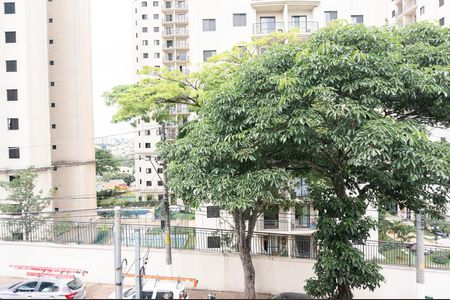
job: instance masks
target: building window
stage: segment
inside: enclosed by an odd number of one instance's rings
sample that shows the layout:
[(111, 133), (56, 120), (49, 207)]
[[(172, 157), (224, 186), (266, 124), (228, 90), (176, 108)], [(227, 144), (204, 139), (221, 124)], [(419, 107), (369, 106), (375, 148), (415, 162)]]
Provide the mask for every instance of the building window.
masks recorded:
[(337, 11), (325, 11), (325, 20), (326, 24), (327, 24), (332, 21), (337, 19)]
[(145, 143), (145, 148), (151, 148), (151, 143)]
[(142, 184), (142, 179), (140, 179), (139, 182), (139, 184), (143, 185)]
[(244, 13), (241, 13), (237, 14), (233, 14), (233, 26), (236, 27), (242, 27), (247, 25), (246, 14)]
[(148, 53), (143, 53), (143, 57), (144, 59), (148, 59), (149, 56)]
[(142, 42), (143, 46), (148, 46), (148, 40), (143, 40)]
[(203, 30), (204, 32), (209, 31), (216, 31), (216, 20), (214, 19), (203, 19)]
[(54, 44), (54, 40), (52, 39), (50, 39), (49, 42), (49, 44)]
[(154, 40), (154, 45), (156, 46), (160, 45), (160, 40)]
[(307, 17), (306, 15), (298, 15), (296, 16), (292, 16), (291, 21), (291, 25), (293, 28), (297, 28), (300, 29), (301, 32), (308, 32), (311, 30), (308, 28)]
[(19, 119), (17, 118), (8, 118), (7, 121), (8, 130), (19, 130)]
[(5, 32), (5, 43), (16, 43), (16, 32), (14, 31), (8, 31), (10, 32)]
[(351, 17), (353, 25), (354, 24), (363, 24), (364, 22), (364, 16), (362, 15), (352, 15)]
[(147, 136), (151, 135), (151, 130), (145, 130), (145, 135)]
[(7, 60), (6, 63), (6, 72), (17, 72), (17, 61), (15, 60)]
[(207, 245), (208, 249), (215, 249), (220, 248), (221, 241), (220, 236), (214, 236), (212, 237), (208, 237), (207, 240)]
[(53, 23), (53, 18), (49, 18), (48, 21), (49, 23)]
[(442, 27), (443, 26), (445, 25), (445, 18), (444, 17), (440, 19), (439, 18), (439, 23)]
[(54, 61), (52, 59), (49, 63), (50, 65), (54, 65)]
[(211, 57), (215, 55), (216, 55), (216, 50), (204, 50), (203, 53), (203, 60), (206, 61)]
[(12, 159), (20, 159), (20, 151), (19, 147), (10, 147), (8, 148), (9, 150), (9, 158)]
[(148, 18), (147, 14), (143, 14), (142, 16), (142, 20), (147, 20)]
[(439, 0), (439, 7), (442, 7), (445, 3), (445, 1), (443, 0)]
[(156, 34), (157, 33), (159, 32), (159, 27), (154, 27), (153, 30)]
[(264, 229), (278, 229), (279, 227), (279, 207), (275, 205), (274, 206), (270, 206), (264, 213)]
[(421, 6), (423, 7), (420, 7), (420, 15), (423, 15), (425, 12), (425, 6)]
[(51, 103), (51, 108), (55, 108), (56, 107), (56, 103)]
[(52, 149), (55, 150), (57, 149), (57, 146), (56, 145), (52, 145)]
[(160, 57), (160, 53), (154, 53), (154, 58), (159, 59)]
[(7, 101), (18, 101), (18, 90), (16, 89), (7, 89)]
[(146, 186), (152, 186), (152, 181), (146, 181)]
[(394, 9), (391, 14), (392, 17), (395, 17), (396, 16), (396, 12)]
[(151, 174), (152, 172), (151, 168), (146, 168), (146, 174)]
[(154, 14), (153, 17), (154, 20), (158, 20), (159, 18), (159, 14)]
[(143, 33), (147, 33), (148, 31), (148, 27), (142, 27), (142, 31)]
[(142, 7), (147, 7), (147, 1), (142, 1), (141, 4)]
[(163, 168), (158, 168), (157, 171), (157, 173), (162, 174), (163, 172)]
[(55, 82), (50, 82), (50, 86), (54, 87), (55, 86)]
[(52, 126), (52, 129), (56, 129), (56, 124), (52, 124), (51, 128)]
[(219, 218), (220, 216), (220, 207), (214, 206), (207, 206), (207, 218)]
[(153, 7), (158, 7), (159, 5), (159, 1), (153, 1)]
[(158, 181), (158, 186), (164, 186), (164, 185), (163, 181)]
[(13, 2), (5, 2), (4, 5), (4, 13), (7, 14), (15, 14), (15, 3)]

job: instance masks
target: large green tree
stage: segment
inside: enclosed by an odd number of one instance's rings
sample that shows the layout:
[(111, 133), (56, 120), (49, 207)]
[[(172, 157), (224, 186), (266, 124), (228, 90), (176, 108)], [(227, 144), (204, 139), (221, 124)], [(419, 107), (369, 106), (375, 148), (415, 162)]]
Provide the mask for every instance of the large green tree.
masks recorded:
[[(46, 198), (42, 197), (43, 192), (36, 190), (36, 182), (38, 176), (33, 167), (28, 167), (30, 168), (18, 172), (13, 180), (9, 182), (0, 182), (0, 187), (4, 189), (9, 193), (8, 198), (8, 203), (0, 205), (0, 211), (12, 215), (11, 219), (14, 223), (19, 225), (20, 232), (23, 233), (25, 240), (29, 240), (33, 229), (37, 222), (41, 221), (49, 217), (43, 212), (50, 204), (50, 198)], [(50, 197), (52, 193), (50, 190)]]
[(185, 128), (186, 134), (172, 145), (165, 145), (164, 153), (169, 160), (169, 186), (185, 199), (192, 202), (211, 202), (229, 210), (234, 215), (239, 248), (244, 270), (247, 297), (254, 297), (255, 272), (249, 255), (255, 217), (268, 205), (285, 201), (282, 191), (292, 177), (309, 176), (313, 204), (319, 213), (316, 237), (319, 249), (314, 278), (307, 281), (306, 290), (312, 296), (351, 299), (353, 288), (375, 289), (383, 279), (376, 264), (365, 261), (364, 256), (353, 244), (367, 239), (376, 222), (365, 215), (367, 208), (396, 203), (421, 213), (438, 214), (445, 210), (449, 192), (450, 154), (448, 144), (429, 142), (424, 125), (449, 125), (449, 29), (429, 24), (418, 24), (401, 30), (390, 28), (367, 28), (363, 26), (335, 23), (313, 36), (300, 48), (295, 45), (277, 45), (238, 66), (228, 82), (212, 93), (199, 112), (199, 120)]

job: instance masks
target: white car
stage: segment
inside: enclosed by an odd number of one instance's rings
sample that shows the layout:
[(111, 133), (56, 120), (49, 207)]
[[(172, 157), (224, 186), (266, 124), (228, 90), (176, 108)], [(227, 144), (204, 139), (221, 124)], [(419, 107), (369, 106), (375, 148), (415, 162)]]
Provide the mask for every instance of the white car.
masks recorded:
[(69, 279), (57, 279), (41, 277), (38, 278), (20, 281), (10, 285), (0, 287), (0, 299), (86, 299), (86, 287), (80, 279), (76, 277)]
[[(181, 282), (169, 280), (150, 280), (145, 282), (144, 282), (142, 290), (141, 299), (189, 299), (186, 289), (185, 284)], [(136, 299), (135, 294), (135, 288), (124, 289), (123, 295), (123, 299)], [(115, 299), (115, 293), (112, 293), (108, 299)]]

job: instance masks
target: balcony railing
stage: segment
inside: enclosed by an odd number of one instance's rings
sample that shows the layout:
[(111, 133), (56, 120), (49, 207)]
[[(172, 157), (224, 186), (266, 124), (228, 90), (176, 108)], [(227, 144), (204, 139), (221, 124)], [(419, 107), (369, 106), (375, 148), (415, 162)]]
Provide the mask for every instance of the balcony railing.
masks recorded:
[(310, 33), (314, 32), (318, 30), (319, 25), (317, 21), (302, 21), (298, 22), (290, 22), (288, 25), (290, 30), (296, 29), (300, 31), (300, 33)]
[(162, 7), (162, 11), (184, 11), (188, 9), (188, 4), (184, 2), (182, 3), (176, 2), (166, 2)]
[(162, 23), (163, 25), (168, 24), (184, 24), (188, 23), (188, 18), (186, 17), (182, 18), (178, 18), (168, 19), (163, 19)]
[(274, 32), (284, 32), (292, 30), (299, 30), (299, 33), (311, 33), (317, 31), (319, 26), (317, 21), (302, 21), (298, 22), (289, 22), (287, 28), (284, 22), (260, 23), (254, 23), (254, 35), (259, 35), (270, 34)]
[(162, 36), (188, 36), (188, 30), (183, 30), (178, 29), (174, 30), (163, 30)]
[(266, 34), (270, 34), (277, 31), (280, 32), (284, 32), (285, 30), (285, 23), (283, 22), (272, 22), (270, 23), (255, 23), (254, 26), (254, 34), (257, 35)]
[(189, 44), (187, 43), (178, 43), (171, 45), (166, 45), (168, 44), (163, 45), (163, 50), (169, 51), (171, 50), (188, 49), (189, 49)]
[(187, 56), (180, 56), (169, 58), (170, 57), (165, 57), (163, 61), (165, 63), (169, 63), (167, 64), (179, 62), (183, 63), (184, 62), (188, 62), (189, 60), (189, 56), (185, 55)]

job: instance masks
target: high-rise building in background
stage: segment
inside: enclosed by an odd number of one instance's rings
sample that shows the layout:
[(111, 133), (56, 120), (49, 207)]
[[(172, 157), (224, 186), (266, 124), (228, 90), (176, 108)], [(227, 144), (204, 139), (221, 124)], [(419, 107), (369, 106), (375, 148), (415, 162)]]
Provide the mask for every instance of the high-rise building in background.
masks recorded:
[[(165, 67), (170, 70), (177, 70), (187, 73), (200, 69), (203, 62), (213, 55), (229, 50), (233, 46), (241, 42), (249, 42), (254, 38), (263, 37), (276, 31), (284, 32), (297, 28), (299, 39), (306, 40), (308, 36), (335, 19), (345, 19), (353, 23), (361, 23), (371, 26), (380, 26), (386, 24), (386, 14), (388, 10), (388, 0), (318, 0), (312, 1), (308, 0), (197, 0), (141, 1), (135, 0), (135, 54), (136, 74), (146, 66), (155, 67)], [(135, 137), (135, 152), (136, 156), (135, 171), (137, 193), (142, 196), (149, 195), (162, 199), (164, 189), (160, 174), (162, 170), (155, 157), (156, 153), (156, 145), (160, 140), (160, 131), (157, 122), (140, 122), (137, 127), (138, 131)], [(174, 110), (181, 122), (190, 117), (187, 107), (179, 104)]]
[[(90, 18), (90, 0), (9, 0), (0, 2), (0, 109), (0, 137), (0, 181), (12, 180), (17, 172), (33, 165), (38, 173), (38, 188), (46, 194), (51, 188), (55, 190), (53, 209), (60, 212), (68, 210), (92, 208), (96, 208), (95, 171), (95, 161), (93, 131)], [(7, 195), (3, 189), (0, 193), (0, 199), (5, 199)]]
[(415, 22), (427, 20), (437, 22), (443, 26), (450, 24), (450, 5), (449, 0), (392, 0), (390, 3), (390, 9), (388, 18), (390, 24), (394, 24), (402, 27)]

